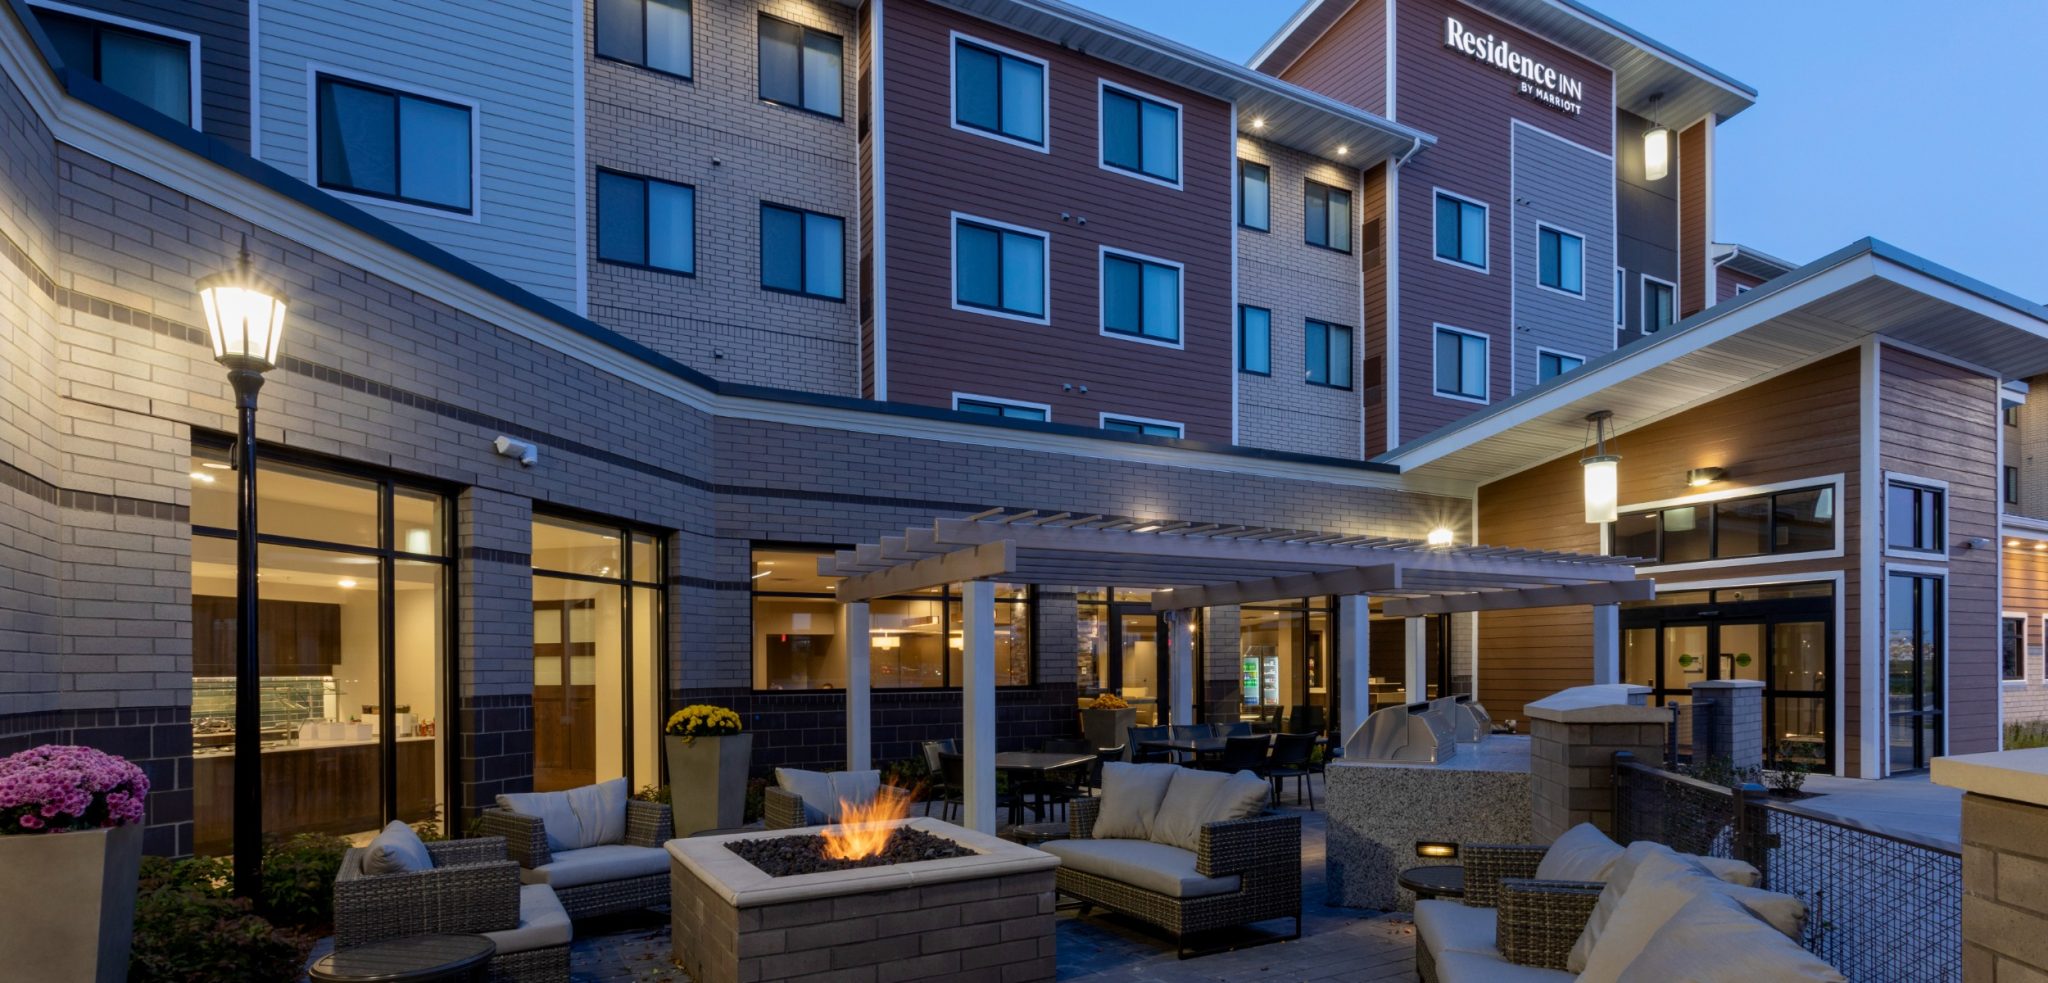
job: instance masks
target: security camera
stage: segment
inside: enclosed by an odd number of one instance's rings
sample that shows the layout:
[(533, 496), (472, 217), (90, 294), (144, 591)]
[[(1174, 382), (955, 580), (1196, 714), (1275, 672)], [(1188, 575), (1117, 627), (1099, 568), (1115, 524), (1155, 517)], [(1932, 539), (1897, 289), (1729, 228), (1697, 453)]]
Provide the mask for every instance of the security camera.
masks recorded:
[(493, 449), (499, 455), (517, 459), (522, 466), (531, 467), (537, 462), (538, 456), (537, 446), (531, 442), (523, 441), (500, 435), (493, 441)]

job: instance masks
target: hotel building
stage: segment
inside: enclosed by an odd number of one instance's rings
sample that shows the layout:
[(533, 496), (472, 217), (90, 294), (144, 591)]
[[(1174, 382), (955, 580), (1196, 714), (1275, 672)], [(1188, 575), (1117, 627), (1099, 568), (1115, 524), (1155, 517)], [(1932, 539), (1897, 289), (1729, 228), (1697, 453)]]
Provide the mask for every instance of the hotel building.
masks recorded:
[[(756, 768), (846, 761), (847, 654), (822, 555), (914, 526), (999, 508), (1187, 523), (1640, 556), (1654, 601), (1371, 616), (1366, 639), (1344, 639), (1336, 598), (1204, 609), (1183, 661), (1140, 584), (997, 588), (998, 738), (1010, 747), (1075, 733), (1077, 702), (1113, 690), (1162, 723), (1181, 691), (1204, 720), (1299, 708), (1306, 726), (1355, 727), (1340, 676), (1364, 670), (1373, 704), (1469, 691), (1504, 721), (1555, 689), (1598, 680), (1641, 683), (1675, 704), (1701, 679), (1763, 681), (1771, 755), (1871, 779), (1922, 768), (1932, 755), (1997, 748), (2003, 723), (2048, 713), (2041, 663), (2048, 483), (2036, 495), (2025, 380), (2048, 371), (2048, 311), (1871, 239), (1800, 265), (1715, 237), (1714, 146), (1758, 95), (1737, 81), (1572, 0), (1312, 0), (1243, 66), (1053, 0), (632, 0), (326, 4), (312, 0), (9, 0), (0, 21), (0, 324), (0, 530), (0, 751), (56, 739), (104, 746), (151, 770), (151, 850), (219, 852), (231, 832), (235, 513), (227, 450), (236, 417), (192, 289), (242, 245), (292, 300), (282, 359), (262, 392), (260, 570), (266, 830), (360, 831), (390, 818), (468, 817), (500, 791), (662, 778), (659, 721), (686, 702), (732, 705), (756, 734)], [(872, 603), (873, 756), (896, 760), (961, 727), (960, 591), (946, 587)], [(1592, 413), (1619, 461), (1614, 522), (1587, 523), (1582, 474)]]

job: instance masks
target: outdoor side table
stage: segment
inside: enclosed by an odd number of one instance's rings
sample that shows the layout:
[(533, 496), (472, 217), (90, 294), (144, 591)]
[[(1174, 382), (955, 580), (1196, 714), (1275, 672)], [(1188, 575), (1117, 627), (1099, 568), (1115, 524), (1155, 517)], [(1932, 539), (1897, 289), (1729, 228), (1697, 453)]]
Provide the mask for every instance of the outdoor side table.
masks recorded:
[(1069, 838), (1071, 834), (1070, 825), (1065, 822), (1038, 822), (1011, 826), (1008, 831), (1010, 839), (1022, 845), (1033, 846), (1045, 842)]
[(1439, 898), (1462, 898), (1464, 891), (1464, 880), (1462, 867), (1457, 865), (1433, 865), (1413, 867), (1401, 872), (1398, 878), (1398, 884), (1414, 893), (1418, 901)]
[(328, 953), (309, 968), (309, 978), (316, 983), (428, 983), (432, 981), (482, 981), (488, 961), (495, 953), (495, 943), (480, 935), (419, 935), (361, 945)]

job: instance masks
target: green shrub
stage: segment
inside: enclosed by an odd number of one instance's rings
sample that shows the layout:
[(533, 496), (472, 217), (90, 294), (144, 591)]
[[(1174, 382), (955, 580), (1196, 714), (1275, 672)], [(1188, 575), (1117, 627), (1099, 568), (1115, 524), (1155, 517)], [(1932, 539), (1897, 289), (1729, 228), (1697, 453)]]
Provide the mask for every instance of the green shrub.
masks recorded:
[(333, 883), (349, 846), (347, 841), (337, 837), (314, 834), (301, 834), (270, 846), (266, 852), (263, 875), (263, 911), (277, 925), (325, 932), (332, 924)]
[(1761, 768), (1736, 768), (1727, 756), (1714, 756), (1701, 760), (1696, 760), (1682, 767), (1681, 772), (1699, 780), (1733, 789), (1746, 784), (1759, 782), (1762, 777)]
[(771, 781), (765, 777), (749, 778), (745, 799), (744, 822), (749, 823), (762, 819), (765, 814), (765, 792)]
[(914, 793), (914, 801), (921, 801), (927, 797), (927, 790), (931, 782), (932, 774), (925, 760), (921, 756), (886, 763), (882, 768), (881, 780), (883, 784)]
[(670, 787), (666, 785), (647, 784), (641, 787), (632, 797), (637, 800), (665, 804), (671, 803), (671, 794)]
[(2006, 724), (2003, 749), (2013, 750), (2048, 746), (2048, 721), (2028, 721)]
[(275, 929), (271, 923), (253, 913), (247, 901), (169, 883), (187, 877), (192, 871), (159, 871), (159, 885), (138, 896), (130, 961), (129, 983), (203, 983), (207, 981), (269, 981), (298, 979), (304, 955), (300, 940)]

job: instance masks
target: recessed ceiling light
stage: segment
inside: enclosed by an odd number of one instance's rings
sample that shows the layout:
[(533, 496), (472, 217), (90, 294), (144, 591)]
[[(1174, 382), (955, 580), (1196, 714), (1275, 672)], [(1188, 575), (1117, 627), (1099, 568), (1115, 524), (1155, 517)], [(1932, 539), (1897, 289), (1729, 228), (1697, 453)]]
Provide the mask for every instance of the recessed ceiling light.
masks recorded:
[(1339, 157), (1347, 156), (1349, 151), (1348, 145), (1342, 145), (1336, 150)]
[(200, 471), (196, 471), (189, 474), (192, 480), (204, 483), (214, 483), (216, 479), (213, 475)]
[(338, 586), (343, 589), (349, 589), (357, 586), (357, 581), (349, 578), (341, 578), (338, 582)]
[(223, 462), (210, 462), (202, 462), (202, 467), (207, 469), (218, 470), (230, 470), (232, 466)]

